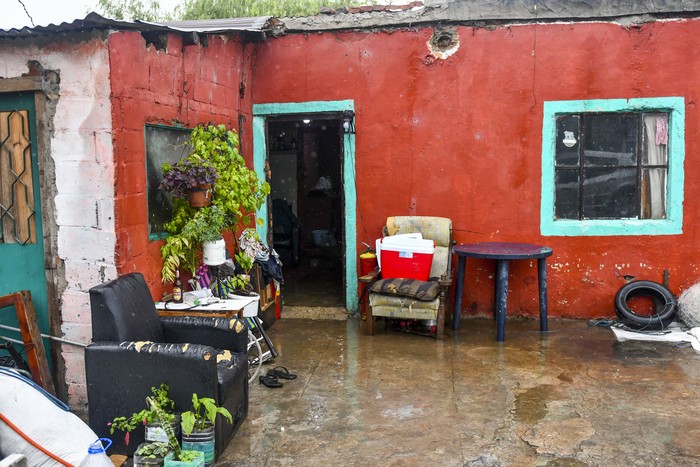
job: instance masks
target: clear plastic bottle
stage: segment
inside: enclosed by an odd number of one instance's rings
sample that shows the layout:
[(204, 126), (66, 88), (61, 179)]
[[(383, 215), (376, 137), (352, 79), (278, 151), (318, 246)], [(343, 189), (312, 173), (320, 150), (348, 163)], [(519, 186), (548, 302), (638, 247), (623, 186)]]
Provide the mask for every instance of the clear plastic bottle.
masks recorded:
[[(87, 454), (78, 467), (113, 467), (114, 465), (110, 459), (106, 454), (106, 451), (113, 442), (107, 438), (99, 438), (89, 446)], [(105, 447), (103, 441), (107, 443)]]

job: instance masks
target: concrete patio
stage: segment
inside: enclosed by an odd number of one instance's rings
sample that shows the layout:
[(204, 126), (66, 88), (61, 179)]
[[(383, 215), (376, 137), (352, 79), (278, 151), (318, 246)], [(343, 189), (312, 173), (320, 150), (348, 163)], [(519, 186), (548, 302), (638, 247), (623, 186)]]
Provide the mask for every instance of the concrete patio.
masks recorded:
[(550, 332), (541, 336), (535, 320), (509, 319), (505, 344), (495, 342), (495, 323), (488, 319), (465, 319), (460, 330), (439, 343), (426, 337), (392, 331), (371, 337), (359, 334), (359, 319), (341, 320), (281, 319), (269, 331), (281, 355), (265, 369), (281, 364), (299, 376), (276, 389), (251, 384), (249, 415), (217, 466), (360, 465), (534, 466), (682, 466), (700, 464), (700, 407), (697, 387), (700, 380), (700, 356), (692, 348), (663, 343), (617, 342), (609, 329), (588, 326), (585, 321), (550, 320)]

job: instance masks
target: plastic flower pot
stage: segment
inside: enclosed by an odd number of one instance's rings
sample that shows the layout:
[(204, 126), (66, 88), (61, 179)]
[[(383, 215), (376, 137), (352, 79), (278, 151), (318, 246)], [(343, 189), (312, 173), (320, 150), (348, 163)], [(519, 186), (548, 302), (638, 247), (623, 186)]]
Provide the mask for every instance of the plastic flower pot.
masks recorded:
[(182, 435), (182, 448), (188, 450), (201, 452), (204, 454), (205, 464), (206, 467), (210, 467), (213, 463), (215, 459), (215, 449), (214, 426), (209, 423), (208, 422), (206, 428), (200, 430), (195, 428), (189, 435), (183, 432)]
[(194, 460), (188, 462), (184, 461), (174, 460), (174, 452), (171, 452), (165, 457), (164, 462), (164, 467), (204, 467), (204, 453), (195, 451), (195, 456)]

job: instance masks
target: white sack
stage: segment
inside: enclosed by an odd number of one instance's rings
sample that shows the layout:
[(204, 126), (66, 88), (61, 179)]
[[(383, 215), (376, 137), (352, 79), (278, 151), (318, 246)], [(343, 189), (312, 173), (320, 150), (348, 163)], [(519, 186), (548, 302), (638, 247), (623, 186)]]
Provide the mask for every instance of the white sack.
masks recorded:
[[(42, 452), (18, 434), (16, 430), (20, 431), (42, 448), (71, 465), (78, 466), (87, 455), (89, 446), (99, 438), (79, 417), (64, 409), (64, 404), (43, 391), (32, 382), (17, 372), (6, 368), (0, 368), (0, 385), (2, 395), (0, 402), (0, 453), (19, 453), (25, 455), (28, 466), (55, 466), (61, 464)], [(11, 427), (5, 420), (9, 421), (15, 428)], [(52, 399), (62, 406), (55, 405)]]

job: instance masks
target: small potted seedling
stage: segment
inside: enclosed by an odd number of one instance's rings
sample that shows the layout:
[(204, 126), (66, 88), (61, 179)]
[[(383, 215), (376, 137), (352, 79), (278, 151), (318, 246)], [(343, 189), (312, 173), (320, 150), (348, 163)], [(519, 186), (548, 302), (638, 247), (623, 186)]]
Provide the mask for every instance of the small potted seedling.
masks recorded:
[(170, 451), (164, 458), (164, 467), (204, 467), (204, 453), (199, 451), (187, 450), (183, 450), (179, 442), (171, 425), (167, 421), (166, 413), (161, 409), (153, 398), (149, 397), (146, 400), (148, 406), (156, 415), (163, 425)]
[(164, 466), (164, 459), (171, 449), (169, 442), (146, 442), (139, 445), (135, 451), (133, 460), (134, 462), (134, 467)]
[[(159, 441), (163, 442), (167, 441), (163, 428), (156, 414), (151, 408), (147, 407), (139, 412), (134, 413), (128, 417), (116, 417), (110, 424), (110, 434), (114, 434), (115, 430), (119, 430), (125, 432), (125, 444), (129, 445), (130, 433), (139, 426), (145, 426), (145, 441)], [(157, 388), (151, 387), (152, 396), (163, 410), (166, 419), (173, 429), (179, 432), (179, 416), (171, 412), (174, 410), (174, 402), (169, 396), (169, 386), (162, 384)]]
[(217, 406), (214, 399), (205, 397), (199, 398), (196, 393), (192, 395), (192, 409), (181, 414), (182, 438), (182, 446), (186, 449), (199, 450), (203, 452), (205, 456), (205, 465), (210, 466), (215, 461), (215, 451), (214, 424), (217, 416), (220, 415), (232, 423), (232, 417), (229, 411), (225, 408)]

